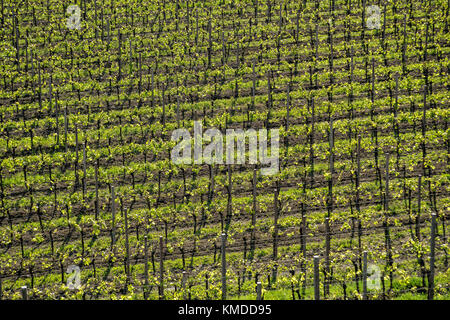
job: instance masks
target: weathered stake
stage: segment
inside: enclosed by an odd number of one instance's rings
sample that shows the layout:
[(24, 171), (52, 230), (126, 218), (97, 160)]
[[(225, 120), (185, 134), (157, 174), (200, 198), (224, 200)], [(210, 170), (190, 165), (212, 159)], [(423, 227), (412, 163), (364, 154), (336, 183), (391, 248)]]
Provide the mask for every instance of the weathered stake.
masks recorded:
[(367, 295), (367, 251), (364, 251), (363, 254), (363, 300), (367, 300), (368, 296)]
[(433, 300), (434, 298), (434, 289), (435, 257), (435, 247), (436, 225), (436, 214), (432, 213), (431, 229), (430, 242), (430, 268), (428, 286), (428, 300)]
[(146, 300), (148, 297), (148, 287), (149, 283), (148, 274), (148, 240), (147, 236), (144, 236), (144, 291), (144, 299)]
[(28, 286), (22, 286), (20, 290), (21, 290), (22, 300), (28, 300), (27, 287)]
[(315, 300), (320, 300), (319, 281), (319, 256), (315, 256), (313, 257), (314, 261), (314, 294)]
[(262, 287), (261, 282), (257, 282), (257, 300), (262, 300)]
[(183, 299), (185, 300), (189, 299), (188, 298), (186, 290), (187, 273), (186, 271), (183, 271), (182, 274), (182, 285)]
[(324, 294), (325, 298), (328, 296), (329, 292), (330, 272), (330, 257), (331, 239), (330, 232), (329, 217), (325, 217), (325, 231), (326, 235), (325, 244), (325, 267), (324, 288)]
[(124, 211), (125, 232), (125, 236), (126, 254), (126, 259), (127, 279), (127, 285), (130, 284), (131, 279), (130, 266), (130, 253), (129, 246), (128, 227), (128, 211), (126, 208)]
[(114, 186), (111, 186), (111, 203), (112, 217), (112, 221), (111, 240), (111, 247), (113, 248), (115, 241), (115, 190)]
[(226, 234), (224, 233), (222, 233), (221, 238), (222, 243), (221, 248), (221, 264), (222, 270), (221, 268), (222, 278), (222, 300), (225, 300), (227, 295), (226, 289)]
[(159, 240), (160, 254), (160, 275), (159, 284), (160, 282), (159, 289), (159, 299), (162, 300), (164, 299), (164, 293), (163, 278), (164, 274), (163, 255), (163, 238), (161, 235)]
[(86, 139), (83, 145), (83, 200), (85, 197), (87, 181), (87, 172), (86, 174), (87, 168), (87, 162), (86, 145), (87, 144)]
[(95, 219), (98, 220), (99, 208), (99, 203), (98, 186), (98, 164), (96, 164), (95, 167), (95, 200)]
[(67, 155), (68, 147), (67, 143), (68, 125), (68, 114), (67, 105), (66, 105), (64, 113), (64, 137), (65, 151)]

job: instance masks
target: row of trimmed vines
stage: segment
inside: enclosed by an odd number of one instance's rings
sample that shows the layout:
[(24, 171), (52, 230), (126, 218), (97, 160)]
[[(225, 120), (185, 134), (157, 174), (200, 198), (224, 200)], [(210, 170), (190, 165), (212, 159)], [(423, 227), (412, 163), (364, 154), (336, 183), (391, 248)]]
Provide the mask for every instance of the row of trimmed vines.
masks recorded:
[[(285, 0), (217, 0), (207, 1), (75, 0), (71, 3), (51, 0), (0, 1), (0, 20), (0, 299), (59, 299), (218, 299), (228, 297), (303, 299), (344, 299), (421, 297), (449, 298), (448, 242), (450, 141), (449, 136), (449, 90), (448, 1)], [(280, 129), (279, 172), (268, 176), (260, 174), (261, 164), (177, 165), (171, 162), (171, 132), (181, 127), (193, 132), (196, 120), (206, 129), (216, 127), (223, 135), (227, 129)], [(73, 277), (80, 279), (80, 287), (72, 288)], [(380, 15), (366, 9), (370, 6), (378, 6)], [(80, 12), (68, 10), (69, 5), (77, 5)], [(374, 19), (379, 19), (379, 28), (371, 28)], [(367, 281), (373, 279), (379, 283), (375, 289)]]

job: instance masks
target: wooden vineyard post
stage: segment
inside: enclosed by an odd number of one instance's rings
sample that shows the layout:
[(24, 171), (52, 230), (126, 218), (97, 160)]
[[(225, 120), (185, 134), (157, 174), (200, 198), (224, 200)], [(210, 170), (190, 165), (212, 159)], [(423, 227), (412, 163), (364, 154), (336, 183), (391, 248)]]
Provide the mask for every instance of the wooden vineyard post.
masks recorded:
[(52, 101), (53, 97), (52, 88), (52, 75), (50, 75), (49, 81), (48, 98), (49, 106), (48, 113), (50, 116), (52, 109)]
[(256, 286), (257, 295), (257, 299), (255, 300), (262, 300), (262, 287), (261, 282), (257, 282), (257, 288)]
[[(111, 30), (110, 26), (110, 22), (108, 18), (106, 21), (106, 31), (107, 35), (106, 36), (107, 44), (107, 48), (109, 51), (110, 41), (111, 39), (110, 34)], [(102, 11), (103, 13), (103, 9), (102, 7)]]
[(144, 236), (144, 288), (143, 292), (144, 296), (144, 299), (147, 300), (148, 296), (149, 277), (148, 276), (148, 237), (146, 236)]
[(82, 186), (83, 196), (83, 201), (85, 198), (86, 189), (87, 181), (87, 175), (86, 171), (87, 167), (86, 160), (87, 162), (86, 149), (86, 145), (87, 143), (85, 139), (83, 146), (83, 182)]
[(386, 168), (385, 187), (385, 206), (386, 214), (389, 210), (389, 162), (390, 154), (388, 153), (386, 153)]
[(330, 270), (330, 256), (329, 258), (330, 252), (330, 243), (331, 243), (329, 219), (327, 216), (325, 219), (325, 231), (326, 235), (325, 252), (326, 250), (325, 257), (325, 267), (324, 288), (324, 297), (326, 298), (329, 293)]
[(119, 29), (118, 36), (118, 53), (117, 57), (118, 61), (118, 75), (116, 79), (116, 83), (118, 83), (120, 81), (121, 77), (121, 39), (121, 33)]
[(271, 115), (271, 111), (273, 107), (272, 93), (272, 89), (271, 80), (272, 74), (270, 70), (267, 72), (268, 86), (268, 91), (267, 112), (266, 123), (266, 127), (269, 128), (269, 123)]
[[(418, 176), (418, 186), (417, 207), (417, 211), (415, 221), (415, 233), (416, 239), (419, 243), (421, 240), (421, 230), (420, 232), (421, 226), (420, 218), (421, 212), (421, 194), (422, 176), (420, 173)], [(424, 260), (422, 256), (418, 256), (418, 262), (420, 266), (421, 273), (422, 279), (422, 287), (425, 288), (426, 284), (426, 271), (425, 264)]]
[[(208, 274), (205, 274), (205, 288), (206, 296), (206, 300), (207, 300), (211, 299), (209, 297), (208, 291), (209, 293), (209, 278)], [(238, 274), (238, 283), (239, 281), (239, 276)]]
[(398, 101), (399, 81), (399, 75), (395, 73), (395, 92), (394, 90), (395, 98), (395, 102), (393, 107), (394, 119), (394, 129), (395, 137), (397, 141), (396, 151), (397, 155), (397, 166), (398, 168), (399, 154), (399, 128), (397, 120), (398, 106)]
[(98, 186), (98, 161), (95, 166), (95, 220), (98, 220), (99, 210), (99, 203)]
[(310, 144), (309, 148), (310, 152), (310, 188), (312, 189), (314, 185), (314, 147), (313, 149), (314, 143), (314, 138), (315, 132), (314, 128), (315, 122), (314, 101), (314, 97), (312, 97), (311, 100), (311, 130), (309, 139)]
[[(285, 131), (288, 132), (289, 130), (289, 120), (290, 102), (290, 88), (291, 84), (289, 81), (287, 91), (286, 111), (286, 116)], [(285, 166), (287, 165), (288, 157), (288, 150), (289, 142), (288, 135), (286, 135), (285, 138), (285, 157), (286, 161)]]
[(64, 115), (64, 137), (65, 151), (67, 155), (68, 149), (67, 139), (68, 131), (68, 114), (67, 105), (65, 106)]
[(130, 77), (132, 74), (133, 70), (132, 66), (133, 68), (133, 63), (132, 46), (132, 42), (130, 37), (129, 40), (129, 59), (130, 57), (129, 65)]
[(328, 204), (327, 213), (328, 215), (325, 219), (325, 266), (324, 289), (324, 295), (325, 299), (329, 294), (330, 270), (330, 256), (331, 236), (330, 232), (329, 219), (333, 211), (333, 185), (334, 163), (334, 141), (333, 118), (330, 109), (329, 122), (329, 151), (330, 153), (329, 160), (330, 176), (328, 182)]
[(15, 14), (15, 8), (12, 9), (13, 15), (13, 32), (15, 37), (14, 44), (15, 42), (16, 57), (16, 61), (15, 63), (17, 67), (17, 72), (20, 72), (20, 60), (19, 41), (19, 21)]
[(365, 37), (365, 33), (366, 23), (365, 19), (366, 5), (366, 0), (363, 0), (362, 3), (362, 9), (363, 7), (361, 14), (361, 26), (362, 24), (361, 33), (362, 44), (364, 47), (365, 41), (364, 42)]
[(319, 281), (319, 256), (315, 256), (313, 257), (314, 261), (314, 299), (316, 300), (320, 300)]
[(152, 70), (151, 79), (151, 98), (152, 96), (151, 103), (151, 107), (153, 108), (155, 104), (154, 99), (154, 70)]
[(22, 286), (20, 290), (21, 290), (22, 300), (28, 300), (27, 286)]
[(424, 89), (423, 98), (423, 105), (422, 122), (422, 126), (421, 124), (422, 130), (422, 141), (421, 145), (422, 151), (422, 169), (423, 173), (422, 173), (424, 177), (427, 177), (427, 170), (428, 166), (425, 161), (426, 155), (426, 145), (425, 140), (426, 142), (426, 132), (427, 128), (426, 124), (426, 120), (427, 100), (426, 102), (427, 94), (427, 86), (425, 85), (423, 91)]
[(363, 254), (363, 271), (363, 300), (367, 300), (367, 251), (364, 251)]
[(76, 122), (75, 123), (75, 152), (76, 155), (75, 160), (75, 189), (79, 188), (78, 187), (79, 182), (78, 171), (78, 161), (79, 157), (78, 152), (78, 126)]
[(360, 156), (361, 150), (361, 136), (362, 135), (358, 134), (357, 139), (357, 167), (355, 183), (356, 191), (356, 198), (355, 200), (356, 208), (358, 216), (358, 236), (359, 268), (361, 269), (361, 248), (362, 228), (361, 218), (360, 203), (360, 172), (361, 167), (360, 163), (361, 155)]
[(428, 300), (433, 300), (434, 298), (434, 284), (435, 262), (435, 247), (436, 225), (436, 214), (432, 213), (431, 227), (430, 244), (430, 268), (428, 286)]
[(162, 108), (162, 123), (164, 129), (165, 127), (166, 118), (165, 107), (164, 99), (165, 91), (165, 86), (163, 83), (162, 88), (162, 94), (161, 98)]
[(187, 273), (188, 272), (184, 271), (182, 273), (182, 282), (181, 287), (182, 285), (183, 299), (185, 300), (189, 299), (188, 298), (186, 290)]
[(272, 284), (276, 284), (277, 274), (277, 270), (278, 248), (278, 228), (279, 206), (279, 198), (278, 200), (279, 192), (279, 180), (278, 182), (277, 180), (276, 185), (274, 192), (274, 223), (273, 244), (273, 260), (275, 264), (274, 265), (272, 271)]
[(114, 246), (115, 238), (115, 187), (113, 186), (111, 186), (111, 203), (112, 221), (111, 240), (111, 248), (115, 247)]
[(57, 135), (56, 140), (57, 138), (56, 145), (59, 151), (60, 146), (60, 142), (59, 125), (59, 109), (58, 100), (59, 96), (58, 95), (58, 91), (56, 92), (55, 103), (55, 122), (56, 126), (55, 130)]
[(252, 65), (252, 99), (251, 101), (252, 111), (255, 111), (255, 103), (256, 85), (256, 81), (255, 64), (255, 60), (253, 60)]
[[(318, 87), (318, 67), (317, 67), (319, 59), (319, 43), (318, 32), (319, 26), (318, 21), (316, 21), (315, 30), (315, 55), (316, 59), (314, 62), (314, 69), (315, 87), (313, 88), (317, 89)], [(318, 5), (318, 1), (316, 4)]]
[(38, 77), (39, 95), (39, 107), (41, 111), (42, 109), (42, 89), (41, 76), (41, 72), (40, 63), (38, 60), (37, 64), (38, 72)]
[[(301, 273), (302, 271), (303, 275), (305, 278), (302, 282), (302, 295), (303, 299), (305, 298), (306, 288), (306, 239), (307, 235), (306, 230), (307, 223), (306, 222), (306, 205), (304, 200), (303, 199), (301, 206), (301, 218), (300, 237), (300, 241), (302, 257), (301, 268)], [(306, 193), (306, 176), (303, 185), (303, 195), (307, 194)]]
[(226, 284), (226, 234), (222, 232), (221, 239), (222, 244), (221, 247), (221, 265), (222, 293), (222, 300), (226, 300), (227, 293), (226, 290), (227, 289)]
[(422, 177), (419, 173), (418, 180), (418, 195), (417, 210), (416, 221), (415, 230), (416, 236), (418, 241), (420, 241), (420, 223), (421, 205), (421, 179)]
[[(227, 62), (226, 59), (226, 51), (225, 38), (223, 30), (222, 32), (222, 67), (224, 67)], [(225, 75), (222, 76), (225, 77)]]
[(227, 201), (227, 212), (225, 226), (225, 232), (227, 232), (230, 226), (232, 217), (232, 168), (230, 164), (228, 164), (227, 167), (228, 182), (227, 187), (227, 195), (228, 193)]
[(159, 299), (162, 300), (164, 299), (164, 291), (163, 278), (164, 274), (163, 255), (163, 238), (161, 235), (159, 239), (160, 258), (160, 265), (159, 288)]
[(253, 169), (252, 193), (252, 203), (253, 207), (252, 214), (252, 228), (251, 232), (250, 249), (249, 260), (253, 260), (256, 242), (256, 232), (255, 228), (256, 224), (257, 205), (256, 196), (256, 188), (257, 180), (256, 165)]
[[(141, 52), (139, 52), (139, 56), (138, 60), (139, 66), (139, 80), (138, 91), (140, 97), (141, 93), (142, 89), (141, 90), (142, 84), (142, 57)], [(141, 105), (141, 100), (139, 103), (139, 108)]]
[(177, 124), (177, 128), (180, 128), (180, 104), (179, 97), (177, 94), (177, 98), (176, 100), (177, 104), (176, 113)]
[(207, 50), (208, 56), (208, 69), (212, 68), (211, 67), (211, 60), (212, 42), (212, 32), (211, 34), (212, 29), (211, 22), (211, 18), (209, 18), (207, 27), (208, 31), (208, 46)]
[(128, 211), (126, 208), (124, 211), (125, 233), (126, 258), (126, 272), (127, 278), (126, 282), (128, 286), (130, 283), (131, 278), (130, 269), (130, 255), (129, 246), (128, 227)]
[(388, 221), (389, 209), (389, 161), (390, 157), (389, 153), (386, 153), (386, 167), (385, 188), (385, 214), (384, 221), (385, 237), (385, 241), (387, 257), (387, 265), (390, 269), (389, 274), (390, 272), (390, 287), (392, 290), (393, 280), (393, 269), (392, 271), (393, 264), (390, 233)]

